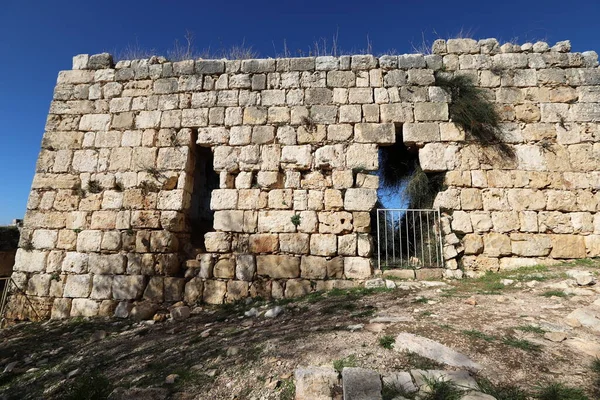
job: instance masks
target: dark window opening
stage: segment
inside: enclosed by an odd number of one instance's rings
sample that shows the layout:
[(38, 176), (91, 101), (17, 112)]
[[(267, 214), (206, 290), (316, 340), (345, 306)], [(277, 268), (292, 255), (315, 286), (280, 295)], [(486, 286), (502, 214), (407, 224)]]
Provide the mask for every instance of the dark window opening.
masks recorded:
[(195, 145), (195, 154), (194, 183), (190, 211), (189, 215), (192, 233), (191, 238), (191, 244), (196, 248), (205, 251), (204, 244), (204, 234), (213, 231), (214, 213), (210, 207), (211, 194), (213, 190), (219, 188), (219, 175), (214, 171), (213, 162), (214, 157), (210, 148)]

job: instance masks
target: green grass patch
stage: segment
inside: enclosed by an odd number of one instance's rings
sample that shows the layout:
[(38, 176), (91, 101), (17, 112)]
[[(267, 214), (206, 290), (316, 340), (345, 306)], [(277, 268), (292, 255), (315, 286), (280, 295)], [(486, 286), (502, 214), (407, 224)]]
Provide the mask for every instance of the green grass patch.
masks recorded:
[(535, 393), (534, 398), (540, 400), (590, 400), (584, 393), (581, 389), (577, 389), (566, 386), (560, 383), (552, 383), (547, 386), (539, 388)]
[(412, 400), (416, 398), (416, 393), (407, 391), (401, 386), (397, 386), (393, 384), (384, 384), (382, 390), (382, 400), (395, 400), (401, 398), (407, 399), (408, 400)]
[(495, 384), (485, 378), (481, 377), (477, 379), (477, 383), (480, 388), (481, 392), (488, 394), (496, 398), (496, 400), (528, 400), (529, 396), (527, 392), (517, 386), (509, 384)]
[(563, 298), (568, 296), (564, 291), (558, 290), (551, 290), (541, 293), (540, 296), (541, 296), (549, 298), (550, 297), (559, 297)]
[(351, 355), (345, 358), (339, 359), (333, 361), (333, 366), (335, 370), (340, 374), (342, 370), (347, 367), (356, 367), (357, 365), (356, 355)]
[(523, 332), (540, 334), (544, 334), (546, 331), (543, 329), (537, 326), (531, 325), (525, 325), (521, 326), (518, 326), (512, 329), (518, 330)]
[(472, 338), (474, 338), (484, 340), (490, 342), (494, 341), (498, 338), (497, 337), (483, 333), (483, 332), (476, 330), (463, 330), (462, 333)]
[(423, 317), (428, 317), (433, 315), (433, 312), (429, 311), (425, 311), (420, 314), (422, 318)]
[(423, 400), (460, 400), (464, 394), (464, 390), (460, 389), (457, 385), (452, 382), (448, 380), (438, 379), (433, 379), (425, 378), (425, 382), (429, 389), (428, 393), (424, 393), (420, 398)]
[(105, 400), (112, 391), (112, 385), (109, 379), (100, 373), (98, 372), (89, 372), (74, 378), (73, 381), (65, 385), (64, 391), (60, 394), (60, 398), (67, 400)]
[(600, 374), (600, 358), (595, 358), (592, 362), (590, 366), (590, 369), (595, 373)]
[(380, 338), (379, 339), (379, 345), (384, 348), (389, 350), (393, 349), (394, 343), (395, 343), (395, 339), (393, 336), (389, 335), (385, 335)]
[(503, 339), (503, 343), (506, 345), (523, 350), (530, 352), (537, 352), (541, 351), (541, 346), (537, 344), (531, 342), (525, 339), (520, 339), (513, 337), (507, 337)]
[(290, 379), (283, 380), (281, 384), (279, 395), (279, 399), (282, 400), (294, 400), (295, 398), (295, 389), (296, 391), (295, 385), (292, 378), (288, 378)]

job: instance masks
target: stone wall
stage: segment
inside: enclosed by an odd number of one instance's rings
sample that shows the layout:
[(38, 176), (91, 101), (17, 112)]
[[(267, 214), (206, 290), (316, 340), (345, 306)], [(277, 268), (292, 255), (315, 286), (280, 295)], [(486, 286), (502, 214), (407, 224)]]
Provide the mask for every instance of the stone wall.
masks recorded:
[[(419, 147), (419, 162), (425, 172), (446, 172), (446, 186), (435, 201), (445, 212), (447, 277), (517, 266), (546, 260), (600, 255), (599, 173), (600, 143), (600, 77), (596, 52), (571, 53), (568, 41), (550, 48), (544, 43), (499, 46), (497, 40), (437, 40), (430, 55), (373, 56), (367, 55), (285, 59), (168, 61), (160, 57), (114, 63), (109, 54), (75, 56), (72, 70), (59, 73), (29, 201), (13, 278), (39, 305), (38, 313), (56, 317), (126, 314), (134, 302), (159, 303), (176, 301), (218, 303), (235, 301), (248, 296), (279, 297), (297, 296), (311, 291), (356, 285), (373, 274), (370, 212), (377, 201), (378, 149), (402, 138), (407, 145)], [(449, 118), (447, 93), (435, 84), (435, 73), (469, 74), (501, 111), (504, 140), (515, 150), (516, 160), (505, 159), (456, 127)], [(210, 205), (214, 213), (213, 231), (204, 235), (204, 248), (192, 249), (191, 206), (195, 188), (197, 157), (203, 154), (199, 147), (211, 148), (221, 187), (212, 191)], [(23, 317), (22, 299), (14, 295), (10, 315)]]

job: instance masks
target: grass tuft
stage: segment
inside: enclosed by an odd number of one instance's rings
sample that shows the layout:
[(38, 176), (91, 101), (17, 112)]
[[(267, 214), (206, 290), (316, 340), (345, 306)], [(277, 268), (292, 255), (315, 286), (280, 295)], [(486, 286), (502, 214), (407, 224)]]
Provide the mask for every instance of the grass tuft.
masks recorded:
[(492, 396), (496, 398), (496, 400), (527, 400), (528, 396), (527, 392), (516, 386), (508, 384), (494, 384), (486, 378), (481, 377), (477, 379), (477, 383), (479, 387), (481, 392)]
[(61, 398), (67, 400), (105, 400), (112, 391), (111, 381), (103, 375), (97, 372), (90, 372), (74, 378), (74, 381), (68, 384), (61, 395)]
[(480, 331), (476, 330), (463, 330), (462, 333), (470, 337), (479, 339), (484, 340), (490, 342), (494, 341), (498, 338), (492, 335), (488, 335)]
[(509, 346), (527, 351), (532, 352), (537, 352), (541, 351), (541, 346), (537, 344), (531, 342), (525, 339), (518, 339), (510, 336), (503, 339), (503, 343)]
[(449, 114), (451, 119), (466, 132), (471, 134), (474, 137), (485, 147), (495, 147), (503, 156), (513, 159), (515, 156), (514, 149), (502, 141), (502, 134), (500, 130), (500, 116), (493, 103), (486, 99), (485, 92), (481, 89), (474, 86), (470, 77), (462, 75), (456, 75), (449, 77), (446, 75), (438, 74), (436, 77), (436, 85), (440, 87), (452, 96), (449, 106)]
[(544, 297), (559, 297), (563, 298), (568, 296), (564, 291), (558, 290), (548, 290), (550, 291), (546, 291), (541, 294), (540, 295)]
[(543, 329), (537, 326), (531, 325), (526, 325), (522, 326), (518, 326), (513, 329), (518, 330), (524, 332), (540, 334), (544, 334), (546, 331)]
[(433, 379), (425, 378), (426, 385), (429, 387), (429, 392), (424, 394), (421, 398), (423, 400), (459, 400), (464, 396), (464, 391), (456, 386), (453, 382), (447, 380), (439, 379)]
[(345, 358), (339, 359), (333, 361), (333, 366), (335, 370), (339, 373), (341, 373), (344, 368), (349, 367), (355, 367), (357, 366), (356, 357), (355, 355), (351, 355)]
[(582, 390), (568, 387), (560, 383), (553, 383), (541, 388), (535, 394), (534, 398), (540, 400), (589, 400)]
[(393, 349), (395, 339), (393, 336), (389, 335), (383, 335), (379, 340), (379, 345), (384, 348), (389, 350)]

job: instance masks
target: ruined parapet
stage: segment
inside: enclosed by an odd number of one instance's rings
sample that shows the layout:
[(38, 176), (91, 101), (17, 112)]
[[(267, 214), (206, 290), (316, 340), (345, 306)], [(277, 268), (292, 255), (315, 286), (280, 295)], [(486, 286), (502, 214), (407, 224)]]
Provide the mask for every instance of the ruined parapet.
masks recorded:
[[(446, 172), (446, 186), (435, 201), (451, 218), (450, 230), (443, 233), (454, 241), (447, 276), (459, 276), (457, 267), (469, 271), (497, 270), (552, 259), (576, 258), (600, 255), (599, 166), (600, 73), (595, 52), (573, 53), (565, 41), (551, 48), (544, 43), (499, 46), (496, 40), (462, 40), (436, 41), (431, 55), (313, 57), (288, 59), (167, 61), (161, 58), (114, 62), (108, 54), (74, 57), (74, 70), (59, 73), (28, 205), (13, 279), (32, 298), (55, 317), (112, 315), (118, 304), (121, 315), (131, 301), (228, 303), (248, 296), (289, 297), (317, 290), (351, 286), (373, 275), (370, 213), (377, 199), (378, 149), (402, 137), (405, 143), (419, 148), (419, 163), (425, 172)], [(468, 75), (499, 106), (505, 143), (515, 151), (515, 159), (502, 158), (451, 122), (448, 94), (435, 84), (437, 73)], [(195, 230), (190, 217), (203, 201), (198, 193), (198, 161), (208, 156), (203, 149), (210, 149), (213, 162), (202, 174), (218, 174), (218, 187), (209, 194), (214, 219), (208, 233)], [(199, 231), (202, 237), (196, 251), (191, 244)], [(19, 314), (16, 299), (10, 311)]]

